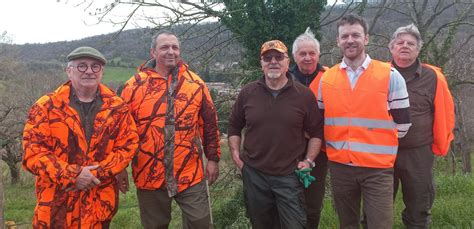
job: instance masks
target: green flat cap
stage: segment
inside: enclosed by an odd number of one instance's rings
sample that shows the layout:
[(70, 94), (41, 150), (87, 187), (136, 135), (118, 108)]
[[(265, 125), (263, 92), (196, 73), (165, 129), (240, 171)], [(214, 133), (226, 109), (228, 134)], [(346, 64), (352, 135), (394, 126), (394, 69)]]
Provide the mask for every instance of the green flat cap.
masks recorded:
[(91, 47), (83, 46), (84, 47), (79, 47), (74, 50), (69, 54), (67, 56), (68, 61), (69, 61), (80, 58), (87, 57), (95, 59), (100, 61), (105, 65), (107, 61), (103, 54), (101, 53), (97, 50)]

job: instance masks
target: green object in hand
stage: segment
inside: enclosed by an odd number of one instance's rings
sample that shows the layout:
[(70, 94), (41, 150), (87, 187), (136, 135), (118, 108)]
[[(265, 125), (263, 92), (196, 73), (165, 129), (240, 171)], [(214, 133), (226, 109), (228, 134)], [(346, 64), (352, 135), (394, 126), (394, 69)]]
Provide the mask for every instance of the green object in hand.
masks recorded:
[(316, 180), (315, 177), (310, 175), (310, 173), (312, 170), (312, 168), (302, 168), (304, 169), (296, 170), (295, 171), (295, 172), (299, 178), (300, 182), (303, 183), (304, 187), (304, 188), (308, 188), (312, 182)]

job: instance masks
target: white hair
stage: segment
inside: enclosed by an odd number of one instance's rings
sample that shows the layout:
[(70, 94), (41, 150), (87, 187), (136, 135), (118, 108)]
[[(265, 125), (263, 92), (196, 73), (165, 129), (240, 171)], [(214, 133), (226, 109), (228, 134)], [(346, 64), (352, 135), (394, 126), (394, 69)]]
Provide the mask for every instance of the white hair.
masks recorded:
[(420, 33), (417, 27), (413, 24), (408, 24), (410, 25), (399, 27), (393, 34), (391, 40), (389, 44), (389, 48), (392, 48), (396, 39), (401, 35), (403, 34), (407, 34), (411, 35), (416, 38), (417, 42), (417, 46), (419, 50), (422, 48), (423, 44)]
[(310, 30), (310, 27), (307, 27), (306, 31), (297, 37), (293, 43), (292, 50), (293, 57), (295, 56), (298, 50), (298, 45), (300, 42), (307, 41), (313, 42), (315, 46), (318, 53), (320, 52), (320, 46), (319, 42), (315, 37), (314, 33)]

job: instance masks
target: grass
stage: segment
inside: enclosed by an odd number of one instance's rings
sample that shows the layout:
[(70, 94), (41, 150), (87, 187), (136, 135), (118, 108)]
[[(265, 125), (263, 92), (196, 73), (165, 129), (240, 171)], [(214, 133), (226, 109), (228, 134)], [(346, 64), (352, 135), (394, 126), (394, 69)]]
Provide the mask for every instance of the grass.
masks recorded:
[(21, 185), (11, 186), (6, 186), (5, 191), (5, 198), (4, 217), (5, 221), (14, 221), (16, 225), (21, 227), (25, 227), (30, 224), (33, 216), (33, 212), (36, 202), (33, 184), (25, 184)]
[(117, 67), (107, 66), (106, 65), (103, 77), (103, 82), (106, 83), (114, 81), (117, 82), (124, 82), (131, 78), (137, 71), (136, 68)]
[[(437, 186), (436, 198), (432, 211), (432, 218), (433, 222), (431, 228), (474, 228), (474, 175), (448, 175), (444, 172), (440, 172), (441, 165), (435, 167), (435, 178)], [(249, 222), (245, 215), (242, 197), (241, 182), (239, 175), (234, 169), (226, 146), (223, 146), (220, 177), (217, 183), (210, 187), (215, 228), (248, 228)], [(29, 174), (23, 173), (21, 184), (14, 186), (5, 184), (5, 220), (15, 222), (21, 228), (31, 228), (30, 224), (35, 204), (33, 177)], [(132, 183), (131, 190), (126, 194), (120, 194), (120, 204), (118, 212), (112, 221), (111, 228), (141, 228), (137, 197), (135, 188)], [(320, 225), (320, 228), (338, 228), (338, 220), (332, 205), (329, 189), (326, 194)], [(404, 208), (400, 192), (395, 202), (394, 219), (394, 228), (404, 228), (401, 218), (401, 212)], [(181, 228), (181, 220), (179, 208), (174, 204), (170, 228)], [(8, 170), (4, 164), (3, 171), (4, 178), (8, 177)], [(438, 159), (437, 164), (443, 164), (443, 159)]]
[(472, 175), (461, 175), (457, 174), (453, 176), (449, 175), (440, 175), (436, 177), (437, 190), (435, 202), (435, 206), (432, 211), (433, 217), (433, 221), (437, 220), (435, 225), (444, 228), (474, 228), (474, 180)]
[(29, 228), (33, 216), (33, 212), (36, 202), (34, 183), (34, 177), (30, 174), (23, 171), (21, 172), (21, 176), (20, 183), (16, 185), (9, 185), (10, 180), (9, 179), (10, 177), (7, 165), (1, 160), (1, 165), (4, 187), (4, 218), (5, 222), (9, 221), (13, 221), (19, 228)]

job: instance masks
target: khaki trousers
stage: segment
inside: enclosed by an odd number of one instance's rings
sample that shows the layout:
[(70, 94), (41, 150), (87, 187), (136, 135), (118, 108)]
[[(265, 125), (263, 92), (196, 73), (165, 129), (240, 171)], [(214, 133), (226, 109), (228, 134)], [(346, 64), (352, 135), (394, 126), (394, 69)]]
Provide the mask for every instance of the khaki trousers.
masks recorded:
[(329, 162), (329, 168), (331, 176), (331, 181), (333, 197), (336, 210), (340, 223), (340, 228), (360, 228), (361, 204), (361, 199), (363, 204), (363, 210), (367, 218), (367, 227), (370, 229), (391, 229), (393, 224), (393, 168), (383, 169), (359, 167), (351, 166), (333, 162)]
[(210, 212), (205, 181), (190, 187), (170, 199), (166, 188), (162, 188), (155, 190), (151, 190), (137, 189), (137, 195), (139, 203), (140, 213), (142, 226), (146, 229), (163, 229), (168, 228), (171, 218), (171, 209), (172, 199), (176, 201), (182, 212), (182, 225), (184, 229), (208, 229), (213, 227), (210, 221)]

